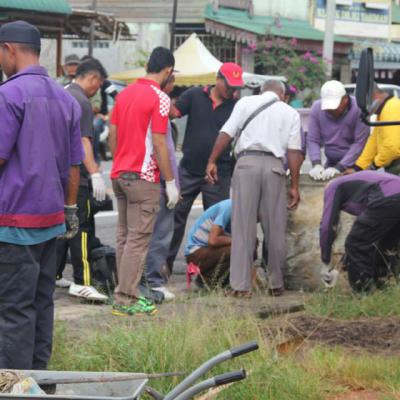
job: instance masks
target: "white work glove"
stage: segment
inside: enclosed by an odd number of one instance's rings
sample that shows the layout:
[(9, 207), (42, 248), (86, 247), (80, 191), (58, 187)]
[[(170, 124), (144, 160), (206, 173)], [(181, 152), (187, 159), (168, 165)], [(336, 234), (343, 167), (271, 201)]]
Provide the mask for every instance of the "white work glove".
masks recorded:
[(322, 175), (324, 171), (324, 167), (322, 165), (318, 164), (317, 164), (310, 170), (309, 175), (313, 180), (322, 180)]
[(102, 176), (101, 172), (97, 172), (91, 175), (91, 176), (93, 192), (93, 197), (98, 201), (104, 201), (106, 197), (106, 187), (105, 182)]
[(174, 180), (164, 182), (166, 183), (166, 192), (168, 201), (167, 202), (167, 209), (171, 209), (175, 208), (176, 205), (179, 200), (179, 192), (177, 187), (176, 186), (175, 179), (172, 179)]
[(324, 265), (321, 269), (321, 280), (325, 288), (328, 289), (333, 288), (336, 284), (338, 279), (339, 273), (338, 271), (334, 269), (330, 269), (327, 265)]
[(329, 167), (324, 170), (322, 174), (322, 180), (325, 181), (329, 180), (335, 177), (335, 176), (340, 174), (341, 172), (337, 169), (333, 167)]

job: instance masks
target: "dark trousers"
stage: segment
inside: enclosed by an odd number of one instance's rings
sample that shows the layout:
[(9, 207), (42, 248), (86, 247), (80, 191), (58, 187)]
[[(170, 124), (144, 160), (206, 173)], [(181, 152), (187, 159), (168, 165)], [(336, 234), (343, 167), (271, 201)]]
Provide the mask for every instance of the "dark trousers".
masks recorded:
[(174, 229), (174, 210), (168, 209), (166, 205), (167, 199), (165, 191), (162, 191), (160, 195), (160, 207), (154, 227), (145, 264), (145, 273), (142, 278), (142, 283), (151, 288), (164, 286), (166, 283), (162, 271), (162, 267), (165, 266)]
[(378, 282), (380, 278), (387, 275), (390, 271), (391, 254), (396, 251), (400, 238), (400, 195), (395, 195), (372, 202), (361, 215), (360, 214), (354, 223), (350, 232), (346, 239), (345, 246), (346, 254), (345, 263), (348, 270), (349, 281), (353, 289), (358, 292), (368, 291)]
[(231, 245), (218, 247), (209, 247), (211, 246), (202, 247), (186, 257), (188, 263), (192, 262), (200, 268), (201, 275), (207, 285), (211, 287), (223, 286), (229, 282), (230, 257), (231, 251)]
[(54, 312), (53, 295), (55, 287), (56, 267), (56, 238), (37, 245), (22, 246), (5, 243), (0, 243), (0, 369), (46, 369), (52, 351), (53, 316)]
[(184, 236), (187, 219), (194, 201), (201, 192), (203, 205), (204, 210), (221, 201), (229, 198), (231, 175), (219, 175), (219, 180), (215, 185), (211, 185), (206, 182), (204, 176), (193, 175), (183, 168), (179, 167), (180, 185), (180, 193), (182, 198), (175, 207), (174, 222), (174, 231), (167, 260), (167, 265), (170, 271), (172, 272), (174, 262)]
[(93, 238), (94, 234), (92, 221), (91, 221), (89, 188), (86, 186), (81, 186), (79, 189), (77, 202), (79, 222), (79, 232), (75, 237), (69, 240), (57, 240), (57, 278), (61, 278), (64, 268), (65, 268), (68, 249), (70, 250), (74, 281), (76, 284), (85, 285), (91, 285), (91, 270), (90, 253), (93, 246)]

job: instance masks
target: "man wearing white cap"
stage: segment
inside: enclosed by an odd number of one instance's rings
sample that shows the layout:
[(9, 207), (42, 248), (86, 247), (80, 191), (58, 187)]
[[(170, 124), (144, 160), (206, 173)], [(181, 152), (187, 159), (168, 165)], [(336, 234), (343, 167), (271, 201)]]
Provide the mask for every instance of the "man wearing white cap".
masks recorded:
[[(369, 128), (360, 120), (360, 112), (355, 99), (347, 94), (342, 83), (338, 81), (333, 80), (325, 83), (321, 89), (321, 99), (314, 103), (311, 110), (307, 138), (307, 150), (313, 167), (309, 173), (310, 177), (315, 180), (328, 180), (338, 175), (348, 168), (352, 167), (362, 151), (368, 138)], [(322, 165), (321, 158), (321, 148), (324, 147), (325, 155), (327, 159), (325, 166)]]

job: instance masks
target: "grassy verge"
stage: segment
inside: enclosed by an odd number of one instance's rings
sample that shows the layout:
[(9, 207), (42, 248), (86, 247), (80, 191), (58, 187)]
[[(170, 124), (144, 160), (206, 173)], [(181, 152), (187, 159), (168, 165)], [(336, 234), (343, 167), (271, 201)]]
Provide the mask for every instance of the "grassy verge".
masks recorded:
[[(234, 310), (227, 307), (207, 313), (195, 311), (168, 320), (135, 318), (119, 319), (97, 325), (98, 329), (84, 332), (71, 331), (67, 325), (60, 323), (56, 325), (54, 354), (50, 368), (61, 370), (154, 372), (191, 371), (207, 359), (224, 350), (251, 340), (257, 340), (260, 345), (259, 351), (225, 363), (212, 372), (216, 374), (245, 367), (249, 374), (248, 380), (235, 384), (219, 393), (217, 399), (300, 400), (334, 399), (335, 395), (353, 389), (371, 389), (382, 393), (382, 399), (396, 399), (395, 393), (400, 393), (400, 360), (395, 358), (382, 358), (369, 355), (352, 354), (339, 348), (331, 349), (317, 346), (295, 353), (283, 355), (276, 351), (276, 343), (263, 335), (265, 323), (250, 316), (238, 318)], [(165, 393), (179, 382), (179, 378), (152, 381), (152, 386)], [(328, 305), (318, 305), (317, 301), (308, 305), (309, 309), (316, 313), (324, 312)], [(368, 305), (356, 307), (354, 299), (353, 311), (346, 314), (348, 318), (366, 310)], [(351, 299), (336, 300), (333, 310), (339, 313), (340, 304), (351, 304)], [(371, 300), (370, 307), (376, 304)], [(400, 296), (396, 291), (392, 295)]]
[(321, 316), (328, 316), (334, 318), (349, 319), (361, 317), (383, 317), (400, 316), (400, 285), (390, 287), (385, 290), (376, 292), (368, 296), (364, 296), (346, 293), (344, 293), (338, 288), (330, 292), (317, 294), (311, 297), (306, 306), (307, 309), (310, 313)]

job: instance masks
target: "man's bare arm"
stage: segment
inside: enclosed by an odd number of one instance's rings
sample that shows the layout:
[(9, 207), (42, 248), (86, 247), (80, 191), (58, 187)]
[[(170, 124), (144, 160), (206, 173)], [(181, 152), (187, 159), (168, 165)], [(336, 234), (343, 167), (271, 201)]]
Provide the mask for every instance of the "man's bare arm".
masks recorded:
[(287, 152), (287, 157), (288, 165), (290, 173), (291, 181), (291, 187), (289, 191), (289, 195), (290, 197), (288, 207), (290, 209), (295, 209), (300, 201), (299, 189), (300, 169), (302, 164), (304, 160), (304, 156), (300, 150), (293, 150), (289, 149)]
[(94, 158), (94, 154), (92, 145), (91, 140), (87, 137), (82, 137), (82, 146), (83, 144), (85, 159), (84, 157), (83, 163), (90, 175), (95, 174), (93, 173), (99, 172), (99, 167)]
[(182, 116), (181, 113), (174, 104), (171, 104), (169, 114), (169, 118), (171, 119), (180, 118)]
[(216, 163), (221, 154), (229, 144), (232, 139), (227, 133), (221, 132), (218, 136), (211, 153), (206, 170), (206, 178), (210, 184), (215, 184), (218, 180), (218, 173)]
[(116, 125), (110, 124), (109, 129), (109, 145), (112, 156), (113, 159), (115, 156), (116, 151), (117, 147), (117, 136), (118, 130)]
[(231, 245), (231, 237), (225, 234), (224, 230), (219, 225), (213, 224), (210, 231), (208, 241), (209, 246), (214, 247), (221, 247)]
[(80, 167), (78, 166), (71, 166), (70, 168), (68, 181), (67, 185), (67, 189), (65, 195), (65, 205), (69, 206), (76, 205), (77, 203), (77, 199), (79, 187), (80, 179)]

